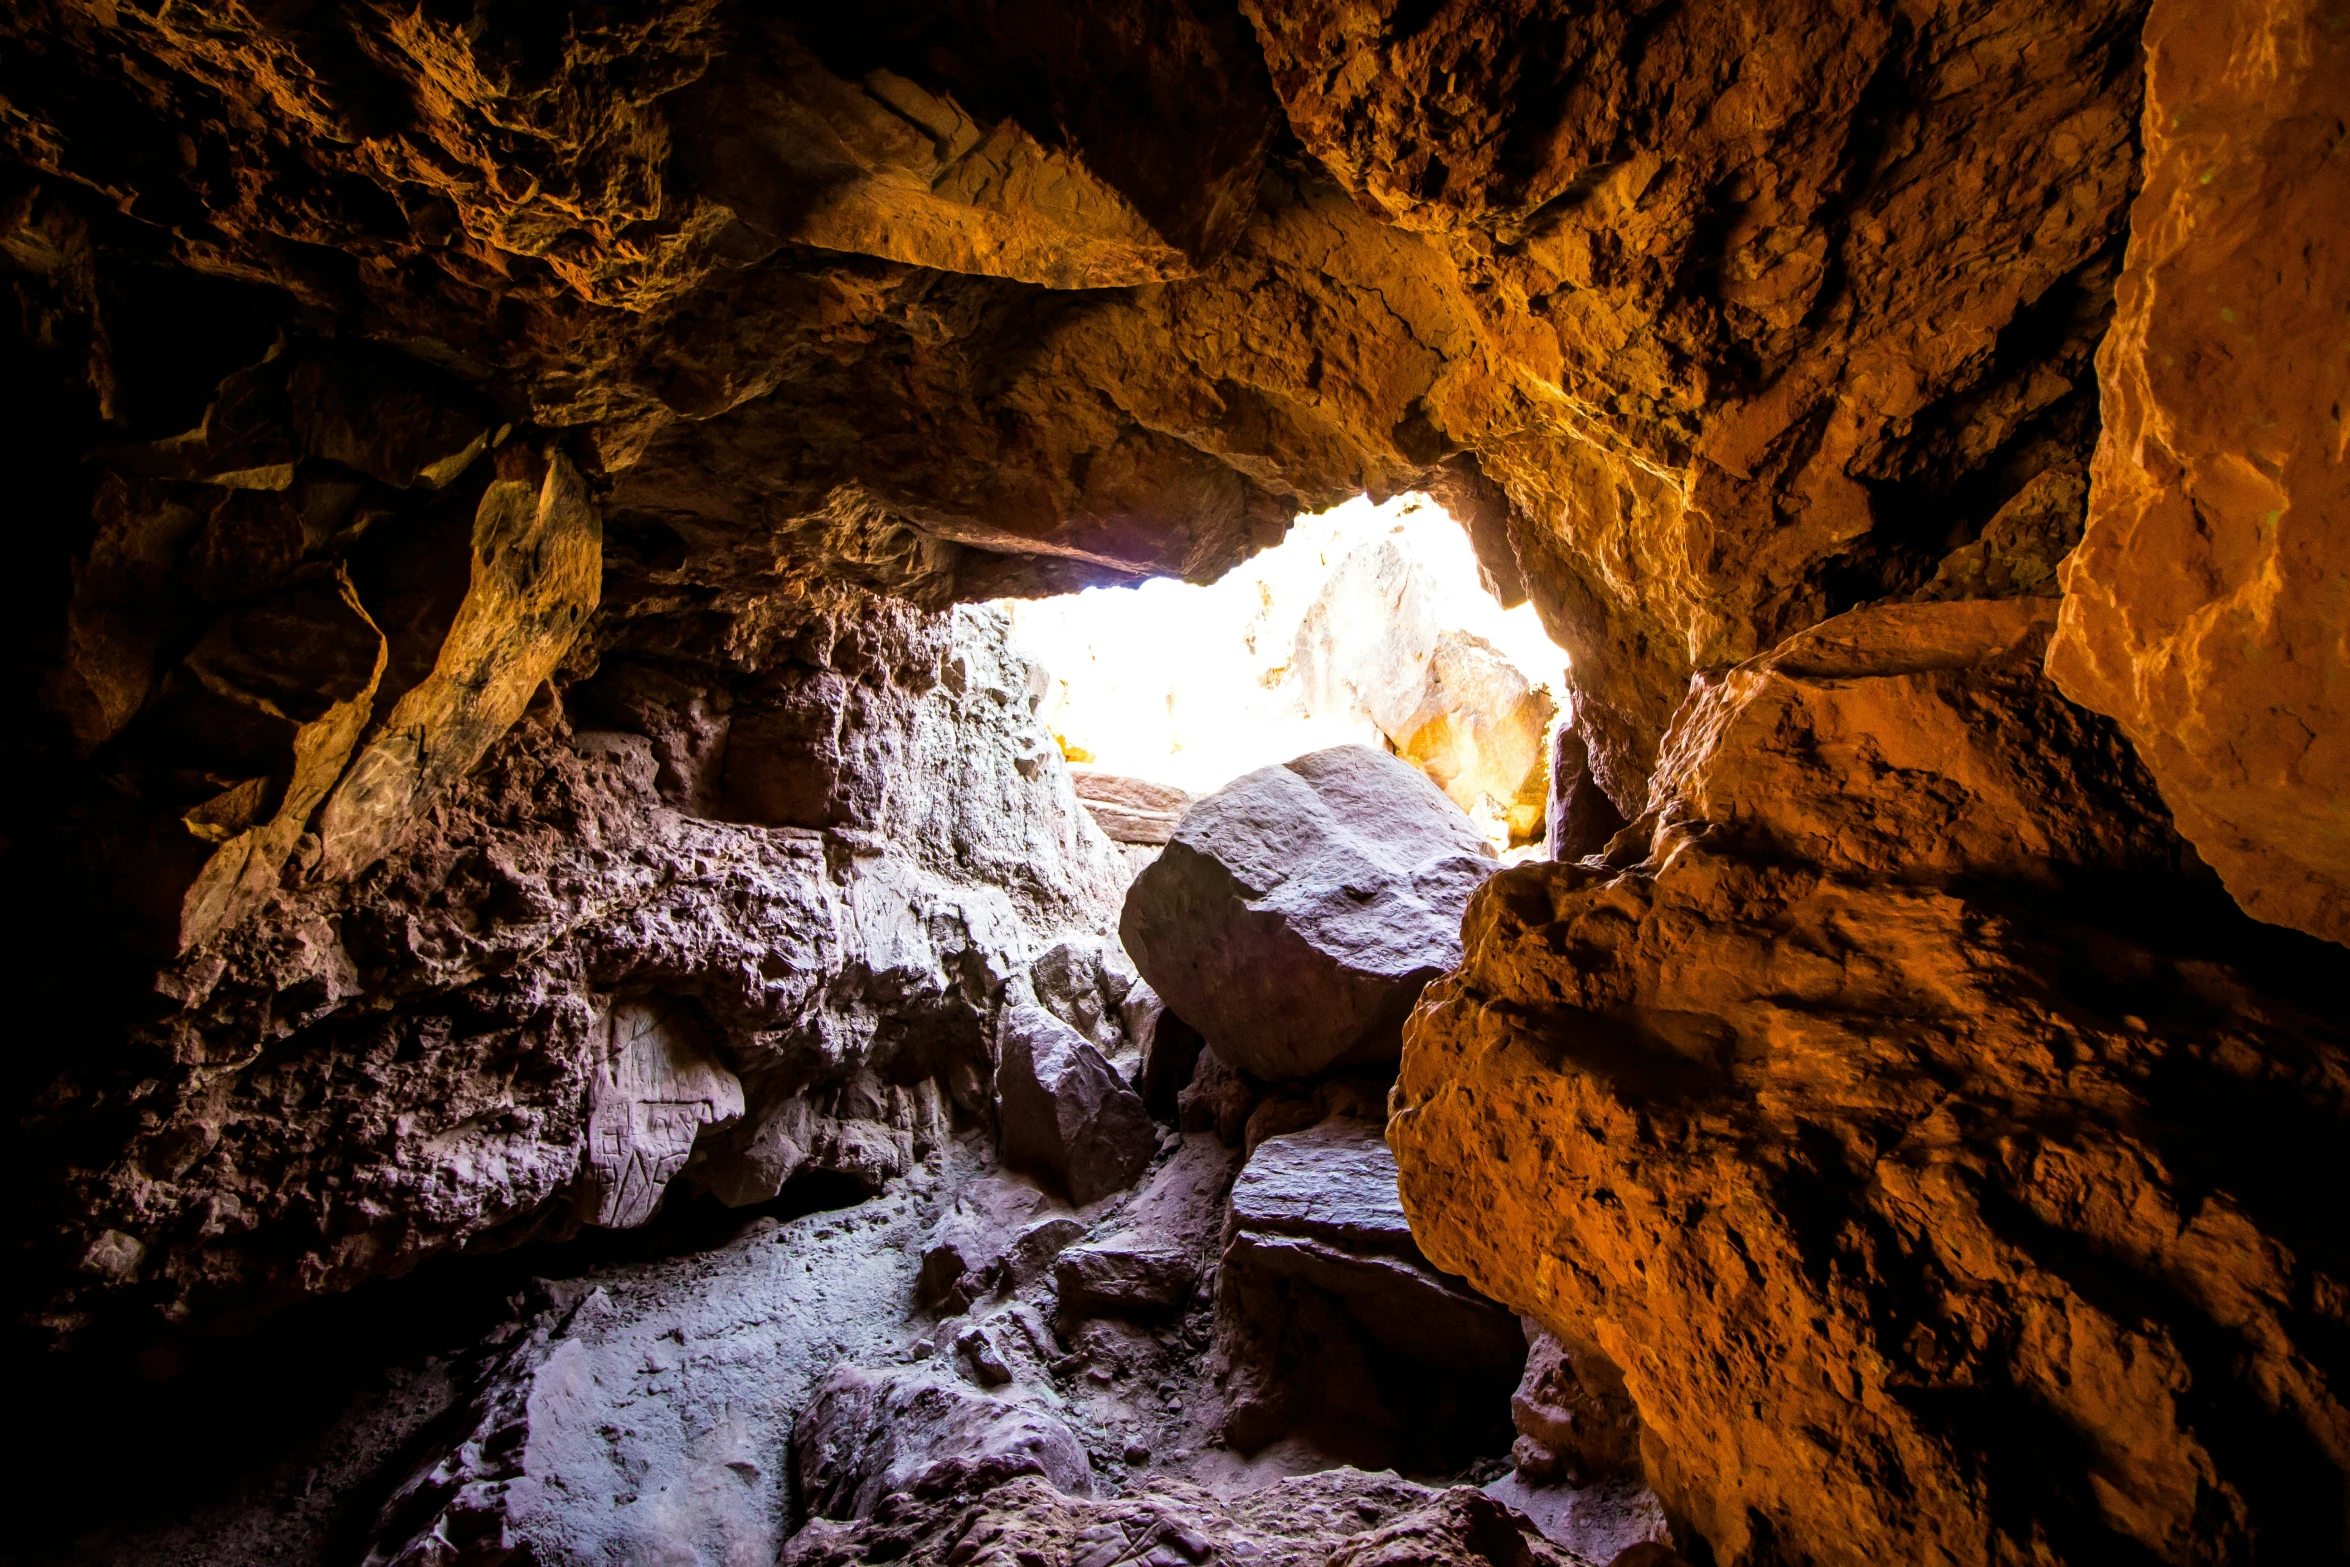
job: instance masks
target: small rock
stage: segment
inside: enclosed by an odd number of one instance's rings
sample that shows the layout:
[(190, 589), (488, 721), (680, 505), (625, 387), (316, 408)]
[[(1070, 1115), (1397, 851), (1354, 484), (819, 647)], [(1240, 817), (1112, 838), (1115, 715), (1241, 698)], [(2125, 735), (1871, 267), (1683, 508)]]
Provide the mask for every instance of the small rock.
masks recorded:
[(955, 1340), (956, 1349), (967, 1359), (976, 1378), (983, 1387), (1000, 1387), (1013, 1381), (1013, 1372), (990, 1336), (984, 1329), (974, 1325), (963, 1330)]
[(1038, 1221), (1023, 1232), (1005, 1253), (1004, 1266), (1013, 1288), (1021, 1288), (1041, 1277), (1062, 1251), (1085, 1237), (1085, 1225), (1064, 1215)]
[(1138, 1466), (1148, 1463), (1151, 1454), (1148, 1447), (1138, 1442), (1130, 1442), (1124, 1447), (1122, 1455), (1124, 1462), (1130, 1466)]
[(1073, 1247), (1061, 1254), (1055, 1265), (1055, 1278), (1062, 1317), (1070, 1321), (1105, 1312), (1135, 1316), (1164, 1316), (1180, 1309), (1190, 1296), (1198, 1275), (1192, 1260), (1181, 1252), (1157, 1248), (1135, 1236), (1118, 1236), (1098, 1243)]
[(1006, 1162), (1041, 1170), (1062, 1182), (1072, 1200), (1082, 1206), (1131, 1185), (1146, 1168), (1156, 1148), (1156, 1131), (1139, 1097), (1119, 1079), (1106, 1058), (1071, 1027), (1037, 1005), (1013, 1005), (1003, 1018), (998, 1076), (1000, 1147)]

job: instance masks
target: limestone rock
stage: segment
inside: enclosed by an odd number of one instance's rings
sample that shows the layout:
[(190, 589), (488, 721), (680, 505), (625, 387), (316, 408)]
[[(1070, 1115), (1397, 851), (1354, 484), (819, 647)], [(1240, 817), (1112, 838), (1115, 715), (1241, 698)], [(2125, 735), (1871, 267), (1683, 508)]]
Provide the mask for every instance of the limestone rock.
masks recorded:
[(1162, 845), (1168, 842), (1174, 830), (1196, 797), (1177, 787), (1084, 767), (1071, 767), (1071, 777), (1080, 800), (1114, 843)]
[(1400, 1023), (1422, 983), (1457, 960), (1457, 925), (1467, 894), (1493, 870), (1492, 851), (1457, 809), (1409, 765), (1365, 747), (1347, 745), (1247, 774), (1194, 806), (1162, 855), (1130, 888), (1120, 926), (1126, 949), (1168, 1006), (1197, 1028), (1220, 1058), (1264, 1077), (1293, 1077), (1393, 1056)]
[(2069, 697), (2115, 718), (2145, 759), (2182, 831), (2253, 916), (2350, 944), (2350, 727), (2350, 570), (2345, 570), (2343, 520), (2350, 512), (2342, 433), (2350, 370), (2335, 350), (2350, 258), (2339, 215), (2350, 200), (2350, 168), (2330, 127), (2350, 110), (2350, 42), (2318, 7), (2295, 0), (2203, 6), (2156, 0), (2146, 21), (2145, 167), (2112, 331), (2098, 357), (2102, 413), (2084, 541), (2063, 568), (2064, 610), (2048, 669)]
[(2326, 1188), (2350, 1100), (2350, 1044), (2309, 983), (2311, 955), (2255, 934), (2196, 871), (2119, 736), (2062, 700), (2037, 669), (2053, 606), (2028, 599), (1882, 607), (1841, 616), (1704, 686), (1676, 722), (1633, 864), (1528, 866), (1497, 877), (1471, 906), (1463, 969), (1428, 988), (1410, 1026), (1391, 1137), (1415, 1234), (1430, 1257), (1621, 1369), (1649, 1482), (1725, 1563), (1816, 1560), (2186, 1559), (2326, 1549), (2343, 1525), (2332, 1484), (2277, 1486), (2269, 1447), (2219, 1435), (2258, 1425), (2327, 1477), (2350, 1472), (2339, 1402), (2305, 1357), (2332, 1321), (2340, 1281), (2306, 1203)]
[(1227, 1439), (1246, 1452), (1294, 1428), (1396, 1432), (1421, 1461), (1440, 1463), (1493, 1439), (1500, 1409), (1525, 1362), (1525, 1341), (1508, 1313), (1427, 1265), (1414, 1242), (1397, 1190), (1396, 1166), (1374, 1124), (1333, 1119), (1307, 1130), (1267, 1138), (1252, 1151), (1232, 1190), (1217, 1283), (1218, 1352), (1233, 1369), (1233, 1402), (1224, 1427)]
[(1512, 842), (1524, 842), (1541, 832), (1547, 777), (1546, 744), (1555, 706), (1483, 639), (1440, 624), (1432, 583), (1392, 542), (1382, 542), (1352, 553), (1333, 571), (1299, 625), (1292, 662), (1308, 715), (1343, 718), (1359, 713), (1374, 722), (1397, 754), (1422, 769), (1465, 813), (1501, 826)]
[(1007, 1161), (1047, 1173), (1081, 1206), (1133, 1184), (1156, 1149), (1156, 1132), (1139, 1097), (1121, 1081), (1098, 1050), (1059, 1019), (1034, 1004), (1009, 1008), (1001, 1024), (998, 1076), (1000, 1146)]
[(1059, 1419), (1031, 1402), (981, 1393), (960, 1382), (909, 1369), (882, 1373), (845, 1365), (824, 1379), (792, 1431), (792, 1457), (803, 1503), (813, 1516), (851, 1520), (869, 1515), (884, 1497), (901, 1492), (924, 1493), (974, 1481), (985, 1485), (1020, 1475), (1039, 1475), (1065, 1493), (1082, 1497), (1092, 1490), (1092, 1475), (1084, 1450)]

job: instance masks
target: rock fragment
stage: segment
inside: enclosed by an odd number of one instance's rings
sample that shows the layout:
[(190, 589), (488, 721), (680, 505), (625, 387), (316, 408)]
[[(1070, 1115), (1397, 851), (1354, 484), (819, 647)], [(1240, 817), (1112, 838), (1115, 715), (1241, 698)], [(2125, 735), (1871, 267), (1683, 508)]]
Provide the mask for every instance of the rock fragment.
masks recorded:
[(877, 1371), (844, 1365), (824, 1380), (792, 1430), (792, 1458), (804, 1506), (816, 1517), (850, 1520), (867, 1517), (886, 1496), (995, 1485), (1018, 1475), (1036, 1475), (1074, 1497), (1091, 1494), (1093, 1473), (1082, 1445), (1057, 1417), (1029, 1400), (979, 1392), (963, 1382), (920, 1370)]
[(1398, 1195), (1396, 1165), (1374, 1124), (1334, 1118), (1308, 1130), (1268, 1138), (1253, 1151), (1232, 1190), (1217, 1283), (1216, 1324), (1220, 1352), (1233, 1370), (1225, 1436), (1246, 1452), (1301, 1424), (1343, 1423), (1392, 1433), (1430, 1462), (1506, 1443), (1505, 1402), (1525, 1363), (1525, 1340), (1511, 1315), (1422, 1259)]
[(1001, 1059), (998, 1070), (1000, 1148), (1006, 1161), (1046, 1172), (1081, 1206), (1133, 1184), (1156, 1150), (1157, 1134), (1141, 1101), (1118, 1077), (1100, 1051), (1055, 1016), (1032, 1004), (1008, 1008), (1001, 1026)]
[(1456, 806), (1412, 766), (1368, 747), (1343, 745), (1245, 775), (1193, 807), (1161, 856), (1129, 888), (1120, 932), (1138, 967), (1171, 1009), (1197, 1028), (1221, 1058), (1264, 1078), (1287, 1078), (1391, 1058), (1399, 1046), (1401, 1021), (1425, 981), (1458, 961), (1458, 919), (1469, 895), (1495, 868), (1492, 850)]
[(1112, 842), (1154, 846), (1167, 844), (1181, 818), (1198, 797), (1177, 787), (1084, 767), (1072, 767), (1069, 772), (1078, 797)]
[(1158, 1246), (1143, 1237), (1124, 1234), (1065, 1250), (1055, 1261), (1054, 1273), (1062, 1315), (1069, 1320), (1105, 1313), (1144, 1317), (1166, 1316), (1180, 1309), (1189, 1298), (1198, 1274), (1193, 1261), (1184, 1251)]

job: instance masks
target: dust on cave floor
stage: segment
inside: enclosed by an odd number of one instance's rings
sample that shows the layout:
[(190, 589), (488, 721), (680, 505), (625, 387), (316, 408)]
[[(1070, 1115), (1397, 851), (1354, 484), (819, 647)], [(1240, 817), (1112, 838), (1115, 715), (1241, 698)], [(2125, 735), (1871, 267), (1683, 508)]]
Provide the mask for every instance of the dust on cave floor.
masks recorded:
[[(10, 1404), (42, 1416), (19, 1427), (33, 1438), (6, 1471), (16, 1525), (0, 1564), (340, 1564), (365, 1558), (393, 1491), (460, 1440), (468, 1402), (517, 1324), (601, 1287), (637, 1318), (721, 1313), (769, 1324), (753, 1355), (767, 1394), (776, 1511), (785, 1511), (788, 1432), (812, 1385), (839, 1363), (957, 1362), (953, 1341), (967, 1321), (915, 1307), (922, 1241), (948, 1202), (1005, 1190), (1103, 1232), (1151, 1181), (1078, 1211), (997, 1165), (987, 1137), (971, 1131), (874, 1197), (843, 1177), (800, 1178), (771, 1204), (732, 1211), (680, 1184), (648, 1225), (484, 1256), (438, 1258), (408, 1275), (287, 1311), (254, 1332), (146, 1352), (110, 1381), (17, 1381)], [(1182, 1317), (1153, 1324), (1106, 1318), (1056, 1326), (1048, 1275), (974, 1304), (967, 1319), (986, 1327), (1021, 1380), (1050, 1390), (1093, 1460), (1097, 1494), (1116, 1495), (1144, 1475), (1181, 1477), (1226, 1497), (1341, 1464), (1395, 1469), (1423, 1483), (1487, 1483), (1508, 1469), (1500, 1452), (1442, 1474), (1402, 1464), (1363, 1433), (1307, 1426), (1244, 1456), (1218, 1443), (1225, 1404), (1211, 1374), (1211, 1287), (1205, 1282)], [(758, 1298), (779, 1274), (778, 1257), (793, 1262), (823, 1308), (780, 1332)], [(697, 1396), (689, 1374), (668, 1395), (689, 1406)], [(1221, 1222), (1202, 1227), (1209, 1266)], [(1170, 1136), (1153, 1174), (1185, 1147)], [(768, 1301), (789, 1319), (793, 1301)]]

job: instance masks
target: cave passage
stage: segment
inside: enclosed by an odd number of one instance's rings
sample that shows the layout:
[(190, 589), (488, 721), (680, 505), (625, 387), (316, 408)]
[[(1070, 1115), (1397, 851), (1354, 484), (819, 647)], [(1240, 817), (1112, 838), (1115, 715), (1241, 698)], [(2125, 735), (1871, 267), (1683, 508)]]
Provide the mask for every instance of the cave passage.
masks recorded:
[(0, 1385), (34, 1454), (7, 1472), (26, 1567), (931, 1567), (2263, 1567), (2350, 1561), (2350, 944), (2350, 40), (2338, 0), (867, 0), (447, 0), (330, 6), (19, 0), (0, 10), (0, 443), (13, 551), (0, 582), (0, 856), (13, 1035), (0, 1067)]

